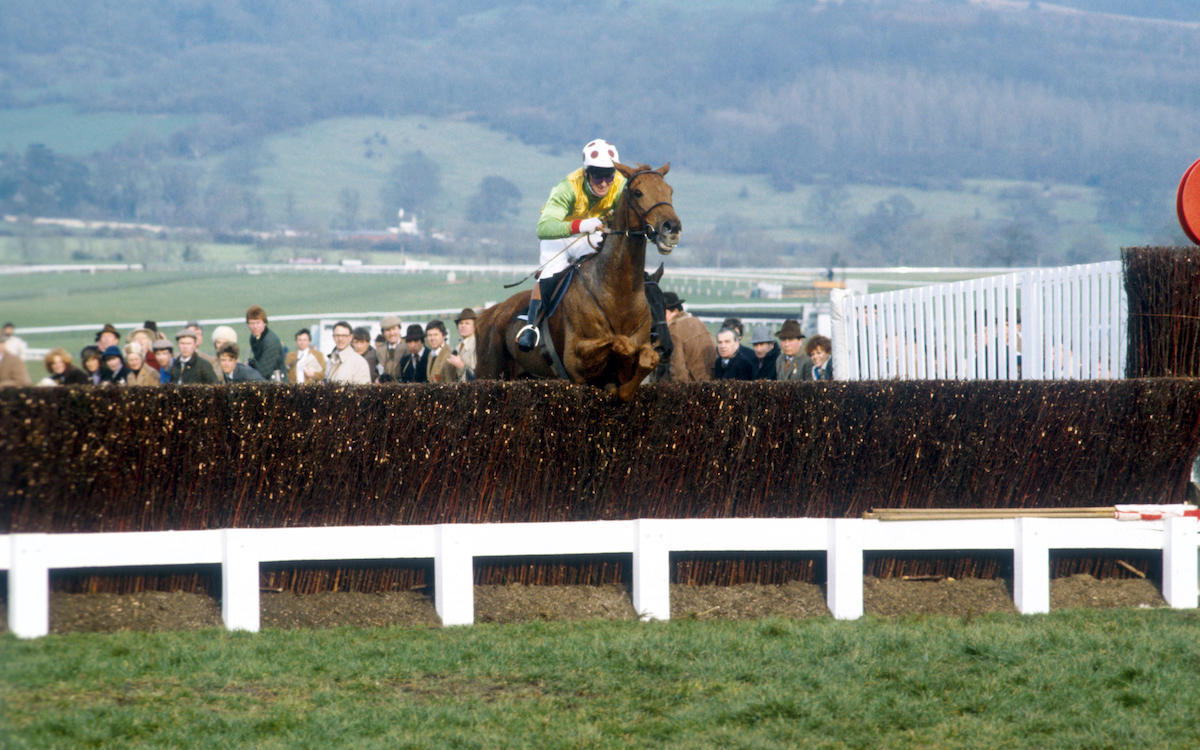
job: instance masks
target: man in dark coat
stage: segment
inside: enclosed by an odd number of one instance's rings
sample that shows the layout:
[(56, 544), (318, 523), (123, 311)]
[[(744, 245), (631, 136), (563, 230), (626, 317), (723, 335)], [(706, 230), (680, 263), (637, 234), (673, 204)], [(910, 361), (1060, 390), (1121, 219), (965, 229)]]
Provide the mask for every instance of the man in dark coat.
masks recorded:
[(211, 365), (205, 360), (201, 359), (196, 351), (197, 342), (195, 333), (187, 329), (183, 329), (176, 334), (176, 342), (181, 352), (172, 365), (170, 375), (171, 383), (180, 385), (201, 384), (217, 384), (219, 381)]
[(713, 375), (714, 380), (726, 379), (753, 380), (753, 369), (751, 363), (738, 354), (738, 345), (736, 330), (729, 328), (724, 328), (717, 334), (717, 357), (714, 364)]
[(267, 380), (271, 380), (274, 372), (281, 372), (280, 379), (284, 380), (286, 375), (284, 354), (281, 341), (275, 333), (269, 330), (267, 316), (264, 309), (256, 304), (246, 311), (246, 322), (251, 334), (250, 343), (252, 354), (247, 363), (256, 370)]
[(410, 383), (428, 382), (428, 364), (429, 352), (424, 345), (424, 332), (421, 326), (417, 324), (409, 324), (405, 336), (405, 342), (408, 352), (401, 359), (399, 369), (401, 382)]
[(780, 352), (780, 348), (771, 335), (766, 325), (757, 325), (752, 328), (752, 342), (755, 355), (754, 379), (777, 380), (776, 362)]

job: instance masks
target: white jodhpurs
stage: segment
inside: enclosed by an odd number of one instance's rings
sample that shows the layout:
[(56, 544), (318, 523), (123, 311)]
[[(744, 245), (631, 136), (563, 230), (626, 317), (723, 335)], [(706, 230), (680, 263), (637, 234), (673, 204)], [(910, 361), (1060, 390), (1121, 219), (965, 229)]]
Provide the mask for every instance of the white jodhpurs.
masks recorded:
[(599, 245), (603, 236), (599, 231), (588, 235), (574, 235), (558, 239), (541, 240), (539, 244), (540, 248), (539, 266), (541, 270), (539, 278), (545, 279), (567, 268), (572, 262), (595, 252), (592, 245)]
[[(559, 239), (541, 240), (539, 263), (541, 270), (539, 278), (545, 279), (567, 268), (571, 262), (596, 252), (592, 245), (599, 246), (604, 235), (600, 232), (596, 232), (589, 235), (575, 235)], [(645, 268), (648, 273), (656, 270), (661, 259), (657, 253), (650, 252), (646, 253)]]

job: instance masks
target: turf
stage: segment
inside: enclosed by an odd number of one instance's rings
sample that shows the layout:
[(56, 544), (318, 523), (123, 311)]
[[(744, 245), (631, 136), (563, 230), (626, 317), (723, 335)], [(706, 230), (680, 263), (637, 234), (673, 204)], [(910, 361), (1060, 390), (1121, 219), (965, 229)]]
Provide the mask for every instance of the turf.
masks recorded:
[(1200, 618), (1192, 611), (1065, 611), (1043, 616), (792, 621), (539, 624), (461, 628), (179, 633), (50, 636), (33, 642), (0, 637), (0, 733), (12, 748), (96, 747), (847, 747), (851, 748), (992, 747), (1191, 747), (1200, 741), (1200, 729), (1185, 708), (1197, 699)]

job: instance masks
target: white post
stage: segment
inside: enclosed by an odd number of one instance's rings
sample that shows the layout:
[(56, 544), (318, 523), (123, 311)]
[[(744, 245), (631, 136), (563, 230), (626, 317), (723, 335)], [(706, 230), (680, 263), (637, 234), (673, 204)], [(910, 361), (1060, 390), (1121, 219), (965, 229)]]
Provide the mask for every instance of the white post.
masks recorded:
[(1024, 614), (1049, 613), (1049, 550), (1046, 538), (1046, 519), (1022, 517), (1016, 520), (1016, 536), (1014, 550), (1014, 602), (1018, 611)]
[(852, 368), (852, 363), (850, 359), (850, 339), (852, 327), (847, 324), (847, 299), (850, 293), (844, 289), (834, 289), (830, 291), (832, 336), (832, 357), (834, 378), (838, 380), (859, 379), (859, 373)]
[(1197, 519), (1192, 517), (1166, 517), (1165, 522), (1165, 535), (1163, 551), (1163, 596), (1168, 605), (1174, 608), (1196, 608), (1200, 597), (1200, 589), (1198, 583), (1197, 532)]
[(225, 529), (222, 533), (223, 554), (222, 559), (222, 599), (221, 604), (222, 618), (227, 629), (257, 632), (260, 628), (259, 559), (253, 544), (254, 530), (240, 529)]
[(670, 576), (669, 553), (665, 525), (660, 521), (653, 519), (638, 519), (636, 523), (636, 536), (633, 555), (632, 598), (633, 607), (642, 620), (670, 620), (670, 599), (669, 584)]
[(827, 559), (827, 604), (835, 619), (858, 619), (863, 613), (863, 519), (839, 518), (830, 520)]
[(436, 555), (434, 561), (435, 608), (444, 626), (469, 625), (474, 624), (474, 592), (473, 557), (470, 546), (470, 530), (466, 525), (443, 524), (438, 527)]
[(11, 558), (8, 573), (8, 623), (10, 631), (19, 638), (34, 638), (46, 635), (49, 631), (49, 570), (46, 558), (46, 534), (33, 533), (29, 534), (16, 534), (11, 537)]

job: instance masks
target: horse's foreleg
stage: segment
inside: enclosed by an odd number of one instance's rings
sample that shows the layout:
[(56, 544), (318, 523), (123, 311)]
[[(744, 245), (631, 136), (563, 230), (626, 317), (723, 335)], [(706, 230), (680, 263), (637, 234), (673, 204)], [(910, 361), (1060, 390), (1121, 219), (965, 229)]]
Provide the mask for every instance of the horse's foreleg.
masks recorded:
[[(574, 363), (577, 372), (586, 380), (597, 377), (603, 372), (614, 348), (614, 339), (606, 337), (589, 339), (580, 339), (575, 342), (574, 348), (576, 359)], [(568, 370), (572, 369), (568, 365)]]
[(657, 366), (660, 360), (658, 352), (648, 344), (644, 344), (637, 351), (636, 364), (632, 378), (621, 384), (618, 390), (619, 397), (625, 401), (631, 400), (642, 382)]

